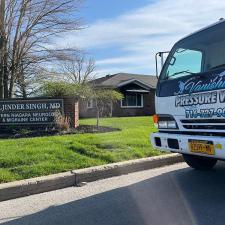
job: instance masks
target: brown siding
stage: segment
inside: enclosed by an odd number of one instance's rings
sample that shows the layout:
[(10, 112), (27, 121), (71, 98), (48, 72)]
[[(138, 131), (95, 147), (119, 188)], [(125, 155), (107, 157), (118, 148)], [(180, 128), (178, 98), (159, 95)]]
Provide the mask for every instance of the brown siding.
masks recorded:
[[(155, 112), (155, 90), (151, 89), (149, 93), (145, 94), (143, 94), (143, 108), (121, 108), (121, 104), (120, 101), (113, 105), (113, 112), (112, 116), (117, 117), (136, 116), (144, 116), (153, 115)], [(81, 102), (80, 103), (80, 117), (83, 118), (88, 118), (95, 117), (96, 115), (96, 109), (94, 108), (90, 108), (92, 109), (87, 108), (87, 102), (83, 101)]]
[(85, 101), (81, 101), (79, 102), (80, 108), (79, 106), (80, 110), (80, 118), (91, 118), (96, 117), (96, 109), (94, 108), (87, 108), (87, 102)]

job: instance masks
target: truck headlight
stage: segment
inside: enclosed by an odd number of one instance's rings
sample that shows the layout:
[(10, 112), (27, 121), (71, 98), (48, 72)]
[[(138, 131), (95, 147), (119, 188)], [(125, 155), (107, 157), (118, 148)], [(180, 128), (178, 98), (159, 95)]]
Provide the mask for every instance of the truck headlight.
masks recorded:
[(168, 127), (167, 121), (160, 121), (159, 120), (158, 125), (159, 130), (160, 128), (163, 129), (167, 129)]
[(176, 129), (177, 127), (176, 121), (168, 121), (167, 124), (168, 129)]
[(166, 115), (154, 115), (153, 118), (154, 123), (157, 128), (160, 129), (178, 129), (178, 128), (177, 124), (175, 120), (172, 116)]

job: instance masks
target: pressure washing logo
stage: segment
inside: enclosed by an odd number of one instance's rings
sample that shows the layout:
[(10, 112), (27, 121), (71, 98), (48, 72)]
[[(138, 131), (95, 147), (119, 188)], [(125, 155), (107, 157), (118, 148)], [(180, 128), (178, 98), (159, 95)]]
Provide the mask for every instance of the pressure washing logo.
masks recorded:
[[(193, 77), (188, 80), (184, 82), (179, 80), (179, 90), (175, 99), (175, 107), (181, 107), (185, 109), (185, 118), (204, 118), (221, 117), (225, 117), (225, 108), (214, 108), (216, 103), (225, 104), (225, 71), (221, 73), (216, 75), (212, 75), (211, 74), (212, 78), (206, 80), (206, 76), (203, 80), (196, 81), (196, 77)], [(203, 105), (211, 105), (206, 108), (199, 107)]]
[(177, 95), (188, 94), (199, 92), (203, 92), (215, 90), (220, 89), (225, 89), (225, 71), (224, 71), (219, 74), (211, 75), (209, 75), (213, 77), (212, 78), (206, 81), (202, 80), (196, 81), (196, 79), (197, 78), (193, 77), (186, 81), (179, 81), (178, 84), (178, 88), (179, 88), (178, 92), (174, 93)]

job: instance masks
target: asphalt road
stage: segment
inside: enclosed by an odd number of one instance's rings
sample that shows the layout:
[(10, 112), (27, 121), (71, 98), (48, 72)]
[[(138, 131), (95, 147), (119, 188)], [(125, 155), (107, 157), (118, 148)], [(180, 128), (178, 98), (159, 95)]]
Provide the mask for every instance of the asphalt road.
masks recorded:
[(190, 225), (194, 224), (207, 225), (221, 225), (225, 224), (225, 163), (220, 162), (214, 171), (201, 172), (193, 170), (189, 168), (183, 163), (171, 166), (125, 175), (87, 184), (86, 186), (69, 188), (52, 192), (27, 197), (0, 203), (0, 223), (10, 225), (78, 225)]

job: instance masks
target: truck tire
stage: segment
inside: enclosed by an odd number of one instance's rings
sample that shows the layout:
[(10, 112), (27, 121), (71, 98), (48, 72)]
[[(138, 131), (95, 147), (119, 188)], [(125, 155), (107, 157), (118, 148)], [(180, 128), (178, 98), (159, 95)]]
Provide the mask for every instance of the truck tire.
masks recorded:
[(191, 167), (197, 170), (209, 170), (213, 168), (216, 164), (217, 163), (217, 159), (204, 157), (203, 156), (199, 156), (193, 155), (183, 154), (184, 161)]

